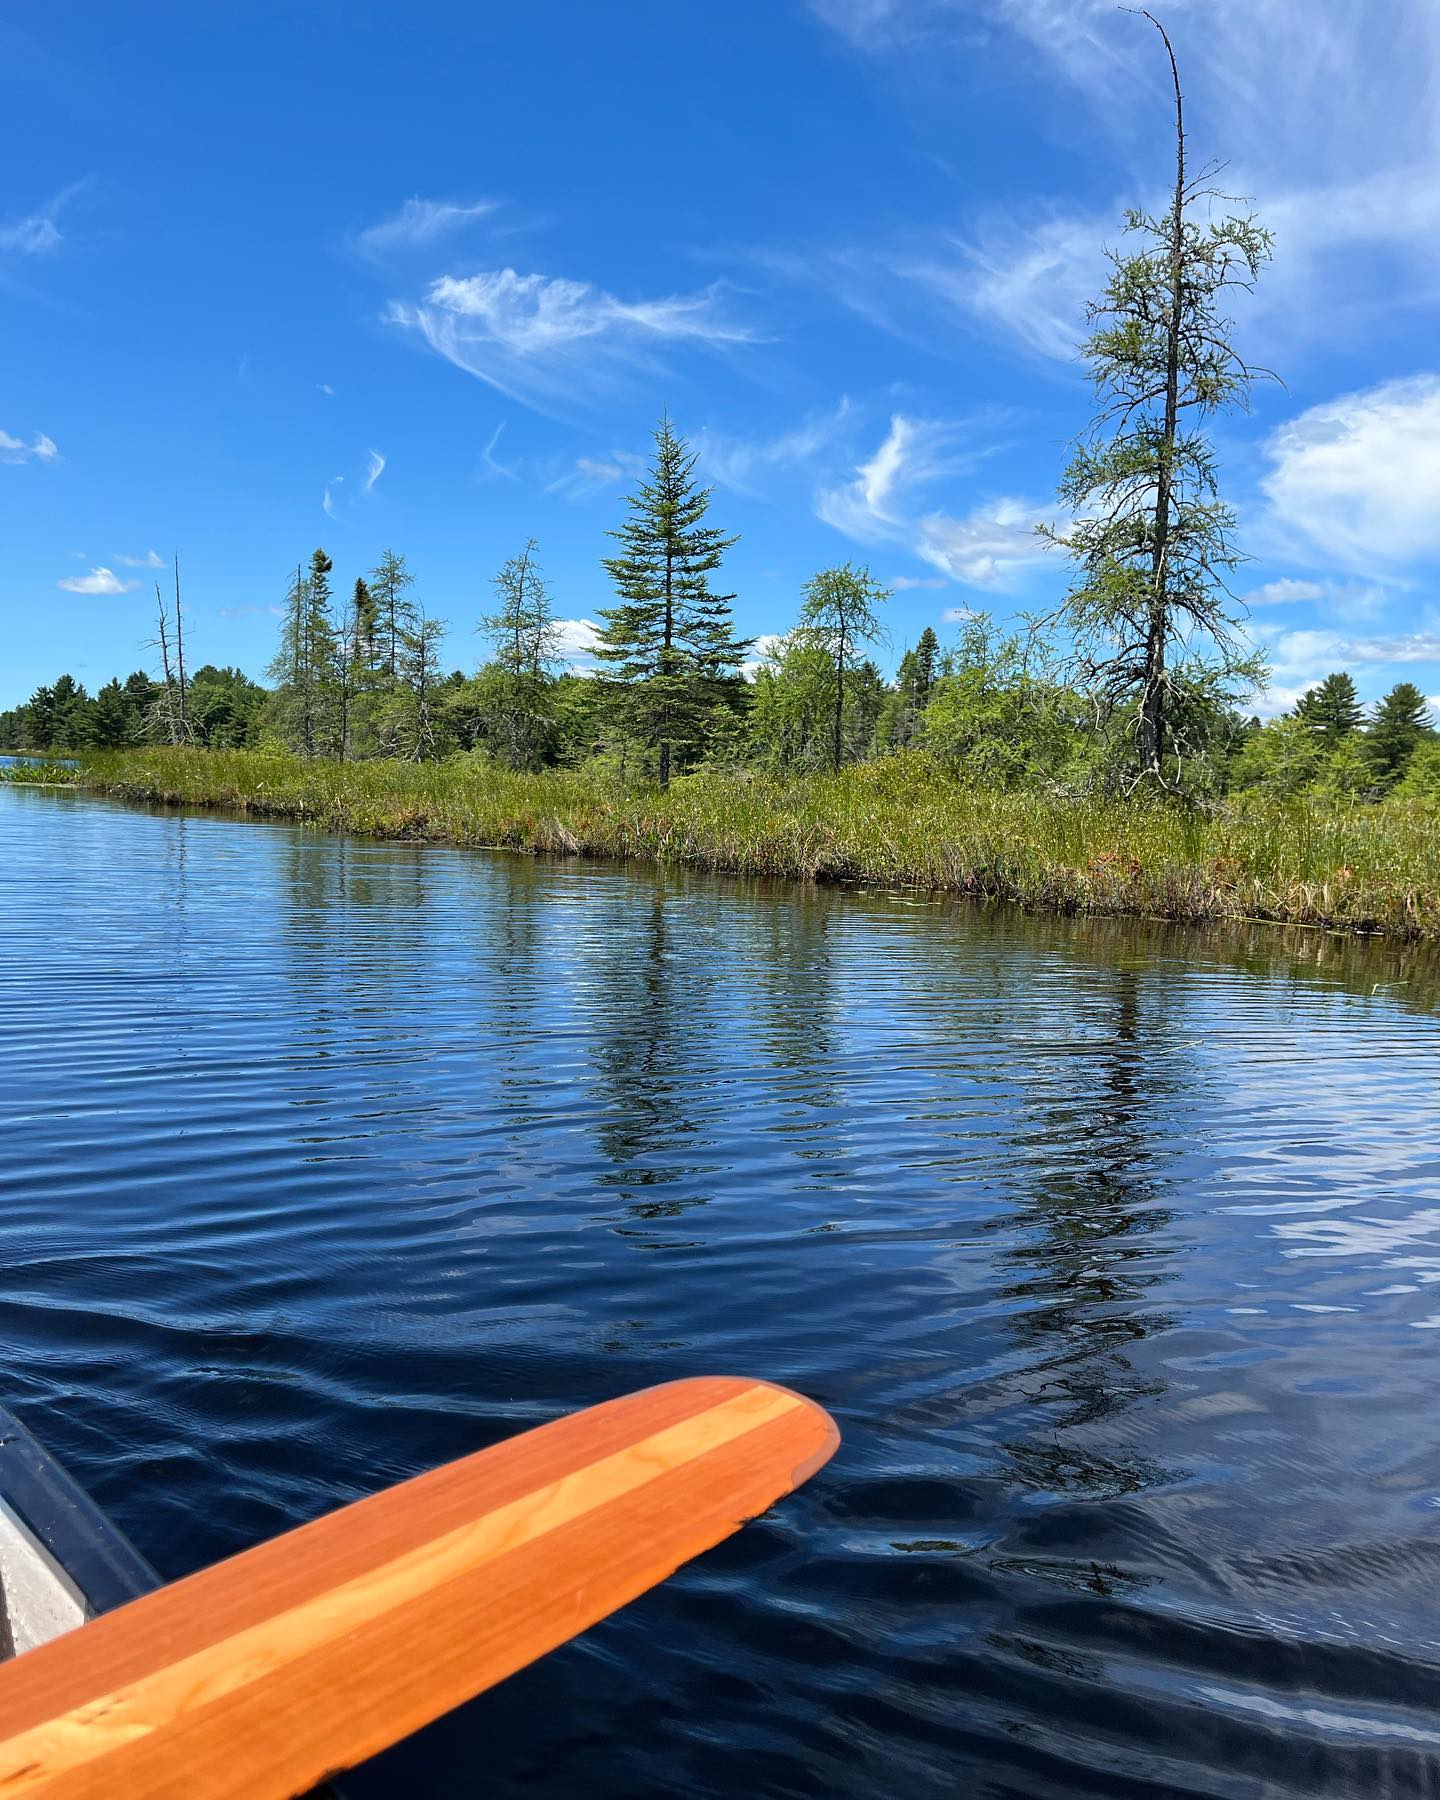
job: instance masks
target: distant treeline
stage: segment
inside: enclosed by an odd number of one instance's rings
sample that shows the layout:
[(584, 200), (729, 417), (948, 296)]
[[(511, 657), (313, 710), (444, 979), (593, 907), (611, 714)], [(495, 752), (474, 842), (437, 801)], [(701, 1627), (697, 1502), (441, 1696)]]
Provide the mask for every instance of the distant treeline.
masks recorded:
[(473, 675), (441, 666), (442, 625), (419, 605), (404, 557), (391, 552), (337, 595), (329, 556), (317, 549), (289, 584), (269, 689), (210, 664), (186, 676), (178, 569), (173, 619), (159, 602), (160, 683), (138, 674), (89, 696), (67, 676), (0, 718), (0, 742), (11, 748), (70, 749), (149, 743), (288, 750), (303, 758), (436, 760), (462, 753), (517, 772), (596, 766), (659, 781), (702, 766), (796, 775), (916, 750), (960, 780), (997, 791), (1208, 796), (1241, 789), (1379, 799), (1396, 790), (1440, 796), (1440, 747), (1419, 688), (1402, 682), (1365, 716), (1348, 673), (1332, 673), (1285, 717), (1264, 726), (1248, 710), (1267, 673), (1231, 599), (1230, 579), (1242, 561), (1207, 422), (1246, 404), (1255, 381), (1267, 377), (1236, 350), (1226, 307), (1231, 290), (1253, 288), (1271, 255), (1271, 237), (1252, 216), (1217, 217), (1210, 165), (1187, 164), (1178, 68), (1164, 28), (1144, 14), (1164, 40), (1174, 95), (1173, 163), (1162, 214), (1131, 210), (1083, 346), (1098, 405), (1057, 484), (1066, 524), (1040, 532), (1069, 558), (1070, 587), (1049, 618), (1003, 629), (985, 614), (965, 615), (953, 644), (926, 628), (887, 681), (876, 660), (888, 594), (867, 569), (845, 564), (813, 575), (787, 632), (758, 646), (738, 636), (720, 572), (733, 539), (708, 520), (712, 492), (695, 481), (696, 457), (663, 419), (651, 464), (603, 561), (616, 601), (601, 613), (592, 673), (563, 672), (565, 646), (532, 540), (495, 575), (493, 608), (477, 624), (490, 652)]

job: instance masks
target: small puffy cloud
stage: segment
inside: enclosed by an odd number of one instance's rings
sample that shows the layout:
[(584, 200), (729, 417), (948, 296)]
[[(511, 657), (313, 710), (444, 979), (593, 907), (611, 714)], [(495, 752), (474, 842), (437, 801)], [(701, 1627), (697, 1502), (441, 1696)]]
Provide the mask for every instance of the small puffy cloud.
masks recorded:
[(1288, 578), (1269, 581), (1242, 597), (1247, 606), (1267, 606), (1321, 600), (1327, 591), (1320, 583)]
[(785, 641), (785, 633), (767, 633), (758, 635), (753, 642), (749, 655), (742, 665), (742, 673), (752, 680), (757, 670), (768, 662), (772, 656), (779, 652)]
[(58, 448), (53, 439), (43, 432), (37, 433), (28, 444), (0, 428), (0, 461), (15, 464), (31, 461), (50, 462), (58, 457)]
[(1426, 374), (1389, 382), (1314, 407), (1274, 431), (1265, 449), (1271, 467), (1262, 482), (1274, 530), (1352, 568), (1401, 563), (1440, 555), (1440, 375)]
[(527, 404), (575, 399), (614, 387), (622, 374), (646, 365), (657, 350), (684, 344), (719, 348), (754, 341), (754, 332), (726, 316), (718, 283), (694, 294), (626, 301), (588, 283), (504, 269), (463, 277), (445, 276), (431, 284), (421, 304), (390, 303), (388, 321), (418, 333), (430, 348), (466, 372)]
[(316, 384), (317, 388), (320, 392), (328, 397), (334, 397), (336, 390), (329, 383), (321, 382)]
[(356, 249), (369, 256), (381, 256), (424, 249), (442, 242), (497, 210), (502, 203), (491, 198), (462, 203), (427, 200), (417, 196), (408, 199), (397, 213), (355, 234), (351, 241)]
[(103, 566), (92, 569), (87, 575), (60, 579), (56, 585), (61, 589), (72, 593), (94, 596), (111, 596), (120, 595), (133, 590), (140, 585), (138, 581), (121, 579), (108, 567)]
[(166, 566), (165, 562), (152, 548), (142, 558), (121, 554), (116, 554), (115, 561), (125, 567), (153, 569), (159, 569)]
[(596, 645), (600, 641), (601, 629), (593, 620), (582, 619), (563, 619), (555, 621), (556, 643), (558, 657), (571, 668), (586, 668), (594, 666)]

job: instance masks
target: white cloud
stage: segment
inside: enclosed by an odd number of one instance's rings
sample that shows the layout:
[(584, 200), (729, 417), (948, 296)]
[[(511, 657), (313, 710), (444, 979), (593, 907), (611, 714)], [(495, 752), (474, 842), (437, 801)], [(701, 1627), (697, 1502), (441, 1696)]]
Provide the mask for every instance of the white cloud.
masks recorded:
[(915, 420), (896, 413), (891, 419), (888, 433), (873, 457), (857, 466), (853, 479), (843, 485), (821, 488), (815, 496), (816, 515), (844, 534), (864, 543), (881, 543), (902, 540), (908, 536), (905, 501), (906, 492), (955, 471), (958, 465), (952, 453), (958, 428), (945, 422)]
[(915, 546), (917, 554), (952, 578), (978, 586), (1007, 586), (1018, 573), (1045, 560), (1054, 551), (1036, 532), (1043, 515), (1040, 509), (1020, 499), (1004, 497), (980, 504), (963, 518), (952, 518), (936, 512), (919, 521), (919, 538)]
[(406, 201), (399, 212), (355, 234), (352, 242), (363, 253), (376, 256), (426, 248), (441, 242), (497, 210), (501, 203), (492, 199), (482, 199), (466, 203), (443, 202), (423, 199), (417, 196)]
[(367, 494), (372, 491), (385, 469), (387, 460), (384, 455), (372, 449), (369, 453), (367, 472), (363, 483), (362, 492)]
[(949, 585), (945, 577), (941, 576), (931, 577), (918, 577), (901, 575), (889, 578), (886, 585), (896, 591), (923, 590), (940, 590)]
[(0, 224), (0, 252), (13, 252), (22, 256), (44, 255), (56, 249), (64, 239), (55, 221), (69, 201), (86, 186), (85, 181), (78, 181), (62, 189), (35, 212), (12, 222)]
[(858, 467), (852, 480), (840, 486), (819, 489), (814, 503), (817, 516), (844, 534), (864, 544), (902, 544), (947, 577), (982, 586), (1005, 586), (1026, 568), (1044, 560), (1050, 550), (1034, 529), (1043, 515), (1040, 509), (1013, 497), (985, 500), (960, 519), (936, 510), (921, 513), (914, 503), (913, 492), (958, 469), (955, 444), (958, 428), (952, 424), (911, 420), (897, 413), (876, 455)]
[(630, 451), (613, 449), (604, 457), (578, 456), (573, 467), (547, 482), (542, 490), (547, 494), (556, 493), (570, 499), (583, 499), (594, 493), (610, 488), (624, 480), (644, 474), (646, 465), (643, 458)]
[(650, 364), (654, 351), (682, 344), (723, 347), (755, 341), (755, 332), (725, 316), (718, 284), (692, 294), (627, 302), (590, 284), (503, 269), (465, 277), (445, 276), (432, 283), (422, 304), (390, 303), (388, 320), (419, 333), (431, 348), (462, 369), (523, 403), (570, 401), (615, 385), (622, 374)]
[(1326, 588), (1318, 583), (1290, 578), (1283, 578), (1270, 581), (1243, 596), (1243, 603), (1251, 607), (1314, 601), (1324, 598)]
[(726, 435), (705, 427), (692, 441), (705, 477), (740, 494), (763, 497), (777, 472), (806, 465), (831, 446), (853, 409), (844, 396), (834, 408), (810, 414), (799, 427), (769, 439), (747, 439)]
[(1404, 563), (1440, 554), (1440, 375), (1426, 374), (1390, 382), (1313, 407), (1273, 433), (1265, 449), (1271, 468), (1261, 483), (1270, 505), (1270, 526), (1330, 558), (1353, 567)]
[(134, 590), (140, 585), (136, 580), (121, 580), (110, 568), (102, 566), (92, 569), (88, 575), (60, 579), (56, 585), (61, 589), (72, 593), (95, 596), (115, 596)]
[(165, 562), (152, 548), (142, 558), (121, 554), (116, 554), (115, 561), (123, 566), (134, 568), (159, 569), (166, 566)]
[(322, 509), (334, 522), (342, 522), (335, 508), (335, 490), (343, 484), (345, 479), (343, 474), (334, 477), (330, 483), (325, 486), (322, 497)]
[[(1193, 159), (1223, 156), (1227, 192), (1255, 196), (1259, 215), (1276, 235), (1276, 261), (1265, 271), (1256, 300), (1240, 302), (1247, 351), (1293, 371), (1307, 341), (1372, 341), (1375, 313), (1431, 307), (1440, 299), (1440, 117), (1432, 101), (1440, 76), (1440, 6), (1398, 7), (1377, 32), (1373, 0), (1172, 0), (1163, 12), (1181, 60)], [(1118, 184), (1113, 203), (1014, 221), (971, 218), (957, 231), (934, 231), (925, 244), (869, 251), (871, 267), (889, 270), (892, 292), (887, 301), (862, 283), (857, 305), (882, 323), (906, 298), (936, 299), (1032, 352), (1069, 359), (1084, 330), (1083, 301), (1100, 290), (1102, 245), (1119, 240), (1125, 202), (1164, 206), (1164, 167), (1155, 161), (1155, 131), (1164, 129), (1169, 98), (1164, 54), (1149, 26), (1106, 0), (810, 0), (813, 11), (863, 50), (935, 62), (983, 43), (986, 64), (1031, 92), (1047, 67), (1091, 104), (1095, 124), (1110, 141), (1105, 159), (1145, 171)], [(1066, 115), (1055, 125), (1071, 142), (1083, 140), (1085, 119)], [(1052, 104), (1074, 114), (1074, 99), (1062, 91)], [(1135, 104), (1116, 108), (1117, 91), (1129, 91)], [(842, 285), (838, 297), (856, 306), (857, 294)]]
[(594, 667), (595, 646), (600, 641), (601, 629), (593, 620), (581, 618), (555, 620), (557, 652), (561, 660), (573, 669)]
[(334, 397), (336, 390), (328, 383), (322, 382), (316, 384), (318, 390), (328, 397)]
[(495, 428), (482, 451), (482, 461), (489, 473), (507, 479), (517, 479), (517, 470), (499, 461), (495, 454), (500, 439), (505, 427), (505, 421), (501, 421)]
[(29, 444), (0, 429), (0, 461), (13, 464), (23, 463), (32, 460), (47, 462), (55, 460), (58, 456), (58, 448), (53, 440), (45, 433), (37, 433)]

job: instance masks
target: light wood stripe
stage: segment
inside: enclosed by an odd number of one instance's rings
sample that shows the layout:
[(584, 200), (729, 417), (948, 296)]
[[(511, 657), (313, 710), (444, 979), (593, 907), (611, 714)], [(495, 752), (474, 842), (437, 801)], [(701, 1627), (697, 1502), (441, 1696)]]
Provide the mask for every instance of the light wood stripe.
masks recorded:
[(809, 1403), (783, 1389), (758, 1384), (706, 1410), (541, 1486), (352, 1580), (78, 1706), (61, 1715), (0, 1742), (0, 1787), (6, 1795), (35, 1794), (59, 1777), (73, 1773), (253, 1684), (269, 1681), (322, 1646), (373, 1623), (422, 1595), (608, 1506), (683, 1465), (797, 1411), (812, 1412)]

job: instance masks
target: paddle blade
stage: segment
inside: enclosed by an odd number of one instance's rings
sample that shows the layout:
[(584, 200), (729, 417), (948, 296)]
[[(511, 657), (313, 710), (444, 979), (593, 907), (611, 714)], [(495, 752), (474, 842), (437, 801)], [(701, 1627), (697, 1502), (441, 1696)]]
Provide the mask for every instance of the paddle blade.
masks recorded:
[(659, 1386), (555, 1422), (366, 1499), (123, 1607), (0, 1668), (0, 1796), (174, 1796), (174, 1800), (284, 1800), (387, 1747), (612, 1613), (800, 1484), (834, 1454), (839, 1434), (826, 1413), (805, 1398), (771, 1384), (715, 1376)]

